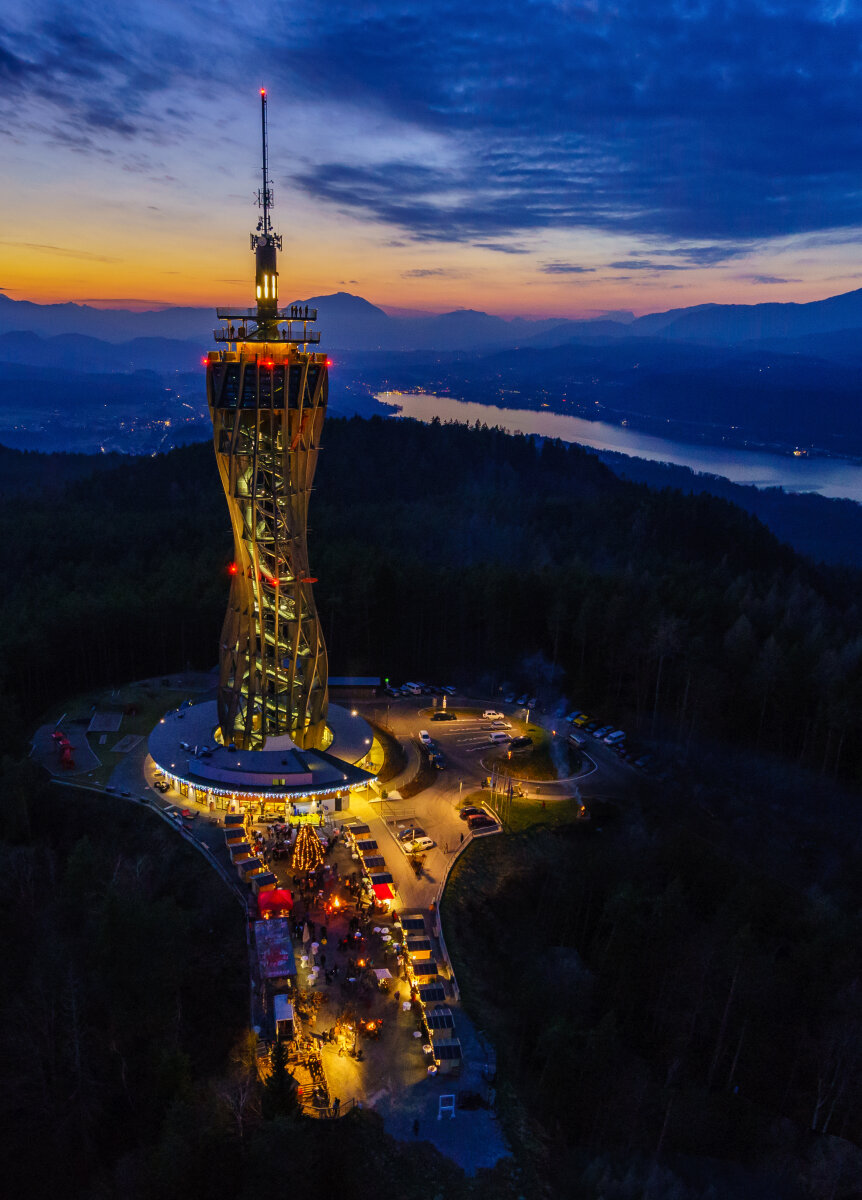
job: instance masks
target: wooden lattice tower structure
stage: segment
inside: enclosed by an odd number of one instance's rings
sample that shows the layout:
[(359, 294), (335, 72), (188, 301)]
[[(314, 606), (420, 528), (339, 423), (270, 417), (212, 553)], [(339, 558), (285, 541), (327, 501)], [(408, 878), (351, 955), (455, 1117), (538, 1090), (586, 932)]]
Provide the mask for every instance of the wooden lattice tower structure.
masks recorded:
[(307, 513), (328, 396), (327, 357), (309, 349), (321, 336), (307, 327), (316, 320), (317, 311), (296, 305), (279, 310), (277, 256), (283, 241), (271, 226), (272, 190), (268, 175), (266, 93), (261, 92), (263, 166), (258, 231), (250, 236), (256, 264), (256, 308), (243, 311), (219, 309), (216, 316), (226, 323), (214, 333), (227, 348), (208, 353), (207, 390), (218, 466), (230, 513), (235, 549), (230, 596), (221, 638), (218, 712), (223, 742), (241, 749), (261, 749), (269, 738), (287, 735), (302, 749), (321, 746), (327, 710), (327, 657), (314, 602), (307, 550)]

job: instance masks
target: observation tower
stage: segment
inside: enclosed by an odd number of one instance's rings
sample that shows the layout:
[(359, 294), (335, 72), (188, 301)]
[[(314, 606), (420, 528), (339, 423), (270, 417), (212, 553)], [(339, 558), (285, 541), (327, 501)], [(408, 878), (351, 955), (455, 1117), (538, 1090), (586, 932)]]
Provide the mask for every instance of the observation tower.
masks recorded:
[(262, 185), (257, 197), (261, 215), (250, 241), (255, 260), (256, 307), (247, 310), (217, 309), (221, 325), (213, 335), (221, 347), (206, 354), (207, 399), (213, 424), (214, 448), (233, 528), (234, 550), (228, 606), (221, 634), (216, 697), (167, 712), (151, 732), (148, 745), (152, 763), (182, 796), (214, 808), (251, 808), (296, 822), (346, 807), (351, 792), (374, 782), (382, 757), (371, 727), (358, 713), (328, 703), (326, 651), (314, 603), (307, 548), (307, 514), (328, 396), (327, 359), (314, 349), (321, 335), (310, 329), (318, 314), (303, 304), (279, 308), (278, 254), (283, 242), (271, 225), (273, 194), (268, 171), (266, 92), (261, 90)]
[(226, 347), (207, 354), (207, 393), (218, 466), (230, 513), (234, 539), (231, 591), (221, 637), (218, 718), (224, 744), (243, 750), (263, 749), (270, 738), (286, 735), (300, 748), (320, 748), (324, 742), (328, 704), (326, 651), (314, 603), (307, 549), (307, 512), (328, 396), (327, 356), (309, 349), (320, 341), (320, 333), (309, 329), (318, 313), (297, 305), (280, 310), (277, 255), (283, 240), (272, 228), (273, 193), (268, 171), (266, 91), (261, 90), (262, 184), (257, 196), (261, 213), (250, 243), (255, 257), (256, 308), (245, 310), (217, 309), (217, 317), (224, 323), (213, 336)]

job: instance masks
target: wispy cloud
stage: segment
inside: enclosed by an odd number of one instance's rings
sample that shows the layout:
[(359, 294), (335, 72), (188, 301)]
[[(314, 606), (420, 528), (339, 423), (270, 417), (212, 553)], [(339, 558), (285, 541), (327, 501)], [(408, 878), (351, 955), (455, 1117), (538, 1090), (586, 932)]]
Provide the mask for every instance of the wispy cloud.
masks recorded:
[(117, 257), (100, 254), (81, 249), (38, 243), (0, 239), (0, 245), (26, 249), (38, 253), (46, 253), (56, 256), (95, 262), (115, 263), (123, 260)]
[(608, 269), (621, 270), (650, 271), (655, 273), (673, 271), (680, 271), (693, 269), (691, 265), (685, 265), (674, 263), (659, 263), (649, 259), (630, 259), (612, 262), (605, 265)]
[(478, 248), (511, 255), (519, 255), (528, 254), (529, 250), (525, 247), (512, 243), (490, 242), (475, 242), (474, 245)]
[(578, 275), (594, 273), (596, 268), (583, 266), (578, 264), (557, 261), (542, 264), (539, 269), (542, 273), (550, 275)]
[(767, 274), (762, 274), (753, 273), (749, 274), (737, 274), (732, 277), (738, 280), (760, 284), (789, 284), (803, 282), (798, 278), (788, 278)]
[(451, 276), (458, 273), (447, 269), (441, 268), (413, 268), (401, 272), (402, 278), (419, 279), (438, 276), (442, 277)]

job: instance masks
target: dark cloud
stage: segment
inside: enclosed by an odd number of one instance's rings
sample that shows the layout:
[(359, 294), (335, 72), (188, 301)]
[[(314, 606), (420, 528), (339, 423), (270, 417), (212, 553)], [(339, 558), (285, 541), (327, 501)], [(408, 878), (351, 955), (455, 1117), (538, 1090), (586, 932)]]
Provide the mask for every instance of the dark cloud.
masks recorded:
[(596, 0), (591, 4), (532, 4), (527, 19), (521, 2), (501, 0), (491, 8), (478, 0), (394, 0), (369, 7), (331, 0), (324, 21), (310, 21), (298, 35), (302, 48), (290, 58), (304, 85), (318, 91), (325, 77), (330, 98), (381, 112), (438, 135), (456, 151), (441, 168), (391, 162), (364, 169), (356, 195), (331, 161), (306, 172), (302, 183), (311, 194), (402, 227), (417, 238), (493, 240), (528, 230), (586, 227), (702, 242), (689, 261), (712, 266), (740, 243), (862, 223), (862, 92), (857, 81), (862, 12), (793, 0), (750, 0), (656, 5), (637, 0)]
[(148, 111), (150, 100), (192, 80), (202, 84), (215, 70), (205, 53), (199, 50), (193, 37), (184, 38), (176, 33), (168, 11), (155, 0), (144, 16), (134, 13), (134, 37), (126, 20), (105, 20), (104, 5), (95, 0), (82, 0), (73, 7), (59, 0), (49, 6), (51, 20), (40, 17), (40, 4), (34, 4), (26, 37), (0, 29), (0, 110), (26, 121), (26, 103), (33, 98), (54, 108), (58, 127), (50, 131), (52, 140), (85, 152), (95, 149), (88, 135), (115, 137), (127, 141), (141, 135), (163, 138), (172, 131), (157, 112)]
[(559, 261), (542, 264), (539, 269), (542, 273), (552, 275), (577, 275), (595, 272), (596, 268), (588, 267)]
[(664, 248), (659, 251), (663, 256), (683, 258), (693, 266), (707, 267), (722, 264), (729, 260), (753, 253), (756, 247), (753, 243), (744, 243), (736, 245), (732, 243), (682, 248)]

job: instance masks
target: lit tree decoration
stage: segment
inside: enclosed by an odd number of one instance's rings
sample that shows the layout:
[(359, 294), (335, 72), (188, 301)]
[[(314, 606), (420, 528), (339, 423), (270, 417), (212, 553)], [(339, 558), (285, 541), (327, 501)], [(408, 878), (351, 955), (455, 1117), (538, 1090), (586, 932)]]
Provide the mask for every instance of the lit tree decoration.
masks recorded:
[(322, 846), (312, 826), (308, 825), (302, 825), (298, 832), (292, 856), (292, 864), (295, 869), (303, 871), (315, 870), (323, 863), (324, 855)]

